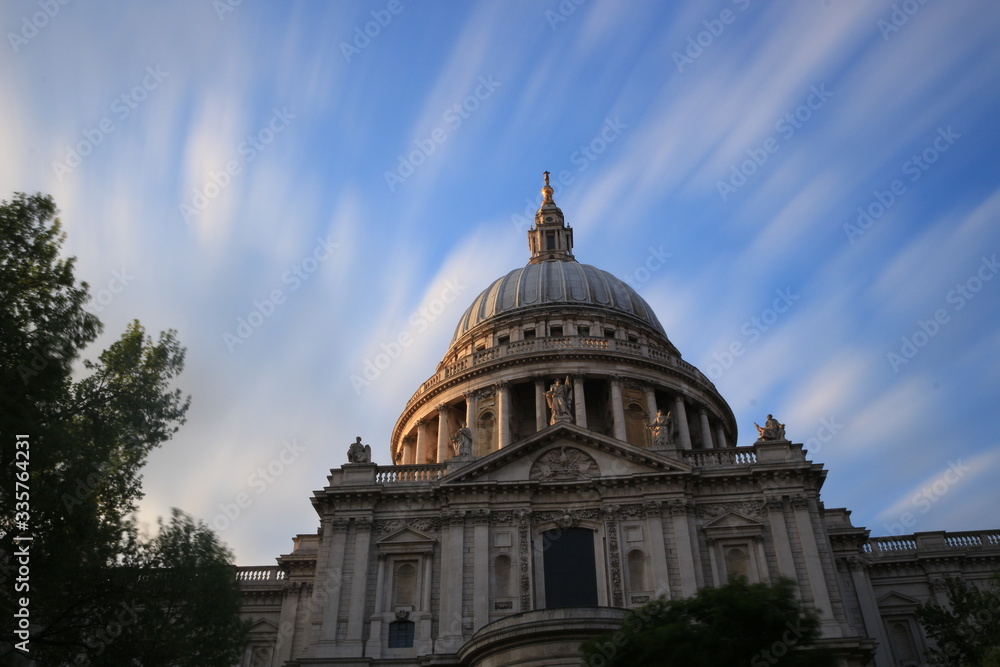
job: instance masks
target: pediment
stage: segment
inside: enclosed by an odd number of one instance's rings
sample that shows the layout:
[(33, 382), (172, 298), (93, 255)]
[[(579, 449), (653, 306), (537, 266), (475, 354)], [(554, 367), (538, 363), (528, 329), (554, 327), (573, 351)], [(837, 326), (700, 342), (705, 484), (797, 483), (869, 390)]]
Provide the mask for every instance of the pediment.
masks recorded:
[(446, 475), (441, 481), (442, 486), (491, 481), (501, 482), (533, 480), (544, 483), (577, 483), (599, 478), (629, 477), (633, 475), (681, 472), (690, 472), (691, 466), (653, 451), (616, 440), (568, 423), (561, 423), (546, 428), (506, 448), (496, 451)]
[(880, 608), (903, 607), (914, 607), (920, 604), (920, 601), (905, 595), (893, 591), (877, 599), (877, 604)]
[(378, 540), (377, 544), (381, 546), (410, 545), (435, 542), (434, 538), (426, 534), (411, 528), (405, 527)]
[(260, 618), (253, 622), (248, 629), (248, 633), (256, 635), (266, 635), (276, 633), (278, 629), (278, 626), (263, 618)]
[(707, 529), (758, 528), (763, 528), (763, 523), (736, 512), (730, 511), (714, 519), (703, 527)]

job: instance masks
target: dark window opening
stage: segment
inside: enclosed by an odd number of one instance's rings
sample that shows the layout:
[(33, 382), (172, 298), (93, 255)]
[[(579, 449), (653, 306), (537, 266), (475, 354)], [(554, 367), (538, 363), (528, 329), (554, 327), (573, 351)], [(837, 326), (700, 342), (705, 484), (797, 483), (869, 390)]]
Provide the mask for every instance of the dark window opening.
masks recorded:
[(523, 336), (524, 340), (530, 340), (535, 339), (535, 329), (528, 329), (523, 332)]
[(590, 336), (590, 326), (577, 326), (578, 335), (583, 336)]
[(555, 529), (543, 532), (543, 538), (548, 548), (544, 551), (543, 560), (545, 583), (545, 608), (580, 606), (596, 606), (598, 602), (593, 531), (582, 528), (569, 528), (564, 530)]
[(608, 328), (604, 329), (604, 337), (612, 339), (615, 338), (615, 330), (613, 329), (606, 329)]
[(413, 646), (415, 624), (410, 621), (396, 621), (389, 624), (388, 648), (408, 648)]
[(563, 326), (551, 326), (549, 330), (550, 336), (559, 337), (563, 336)]
[(497, 341), (498, 345), (502, 345), (506, 344), (510, 342), (510, 336), (508, 335), (501, 335), (503, 336), (498, 336)]
[(553, 250), (556, 248), (555, 233), (553, 232), (546, 232), (546, 250)]

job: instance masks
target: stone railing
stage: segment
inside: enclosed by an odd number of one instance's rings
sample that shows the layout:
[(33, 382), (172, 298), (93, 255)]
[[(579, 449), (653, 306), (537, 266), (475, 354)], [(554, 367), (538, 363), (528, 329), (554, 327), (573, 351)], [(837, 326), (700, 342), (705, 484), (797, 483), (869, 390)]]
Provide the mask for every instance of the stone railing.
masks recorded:
[(543, 352), (550, 352), (578, 350), (583, 352), (592, 351), (604, 351), (648, 359), (683, 370), (712, 387), (710, 380), (694, 366), (666, 352), (640, 343), (617, 339), (579, 336), (563, 336), (539, 338), (512, 342), (475, 352), (441, 369), (421, 385), (407, 403), (408, 407), (428, 391), (443, 381), (477, 367), (504, 359)]
[(375, 470), (375, 483), (386, 484), (407, 483), (431, 481), (439, 479), (445, 475), (447, 468), (447, 464), (437, 464), (380, 466)]
[(953, 532), (937, 531), (890, 537), (872, 537), (863, 546), (863, 551), (870, 554), (915, 553), (919, 551), (933, 550), (966, 549), (1000, 549), (1000, 531)]
[(695, 467), (709, 467), (743, 465), (757, 463), (757, 458), (753, 446), (714, 450), (682, 451), (683, 460)]
[(285, 578), (285, 573), (276, 566), (239, 566), (235, 568), (236, 570), (236, 580), (242, 584), (276, 584), (282, 582)]

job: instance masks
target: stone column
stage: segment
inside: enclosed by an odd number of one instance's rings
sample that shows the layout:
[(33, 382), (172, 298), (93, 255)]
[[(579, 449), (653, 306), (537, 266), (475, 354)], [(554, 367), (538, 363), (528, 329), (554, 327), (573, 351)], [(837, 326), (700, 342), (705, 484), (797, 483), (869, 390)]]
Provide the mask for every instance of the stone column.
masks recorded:
[(611, 394), (613, 421), (613, 434), (615, 438), (622, 441), (626, 441), (627, 439), (620, 378), (616, 376), (612, 376), (611, 381)]
[(534, 380), (535, 394), (536, 431), (542, 430), (548, 426), (547, 404), (545, 394), (545, 389), (544, 378), (535, 376)]
[(715, 432), (715, 444), (716, 448), (723, 449), (727, 448), (727, 444), (723, 427), (721, 424), (717, 424)]
[(476, 411), (476, 395), (475, 391), (468, 391), (463, 393), (466, 401), (466, 406), (465, 425), (475, 433)]
[(451, 408), (446, 404), (442, 404), (437, 407), (439, 415), (439, 419), (437, 439), (437, 452), (436, 461), (439, 463), (445, 462), (447, 452), (450, 444), (450, 434), (452, 430), (450, 421)]
[(347, 632), (345, 646), (349, 647), (348, 655), (360, 657), (362, 650), (362, 640), (365, 616), (366, 587), (368, 575), (370, 540), (372, 521), (369, 517), (354, 518), (355, 530), (355, 548), (353, 572), (351, 578), (351, 590)]
[(813, 602), (820, 616), (824, 637), (834, 637), (841, 636), (841, 630), (838, 623), (833, 619), (833, 612), (824, 570), (811, 520), (811, 514), (806, 496), (792, 497), (792, 505), (795, 518), (795, 522), (799, 532), (802, 554), (813, 595)]
[(507, 382), (497, 382), (498, 402), (498, 416), (499, 446), (501, 449), (509, 445), (511, 440), (510, 417), (510, 403), (509, 386)]
[(573, 397), (575, 413), (575, 423), (583, 428), (587, 428), (586, 406), (584, 390), (584, 376), (580, 374), (573, 375)]
[(414, 463), (418, 465), (422, 465), (426, 463), (427, 445), (428, 436), (427, 431), (427, 422), (420, 418), (417, 422), (417, 437)]
[(646, 526), (649, 535), (650, 557), (653, 581), (651, 587), (655, 596), (665, 596), (670, 597), (670, 591), (666, 549), (663, 531), (663, 519), (660, 503), (646, 503)]
[(474, 597), (474, 615), (473, 632), (489, 623), (489, 603), (490, 599), (489, 574), (489, 513), (485, 510), (480, 510), (474, 515), (473, 540), (473, 583), (476, 593)]
[(875, 661), (876, 667), (893, 667), (888, 650), (889, 644), (884, 632), (884, 625), (874, 597), (874, 593), (866, 572), (867, 566), (861, 558), (856, 556), (849, 556), (846, 564), (850, 570), (853, 584), (858, 598), (863, 620), (869, 636), (877, 640), (883, 650), (877, 651)]
[(651, 423), (654, 418), (655, 419), (658, 408), (656, 400), (654, 387), (648, 385), (644, 388), (644, 392), (647, 406), (647, 410), (649, 414), (649, 420)]
[(462, 620), (463, 612), (462, 603), (464, 512), (452, 512), (442, 517), (441, 571), (449, 576), (440, 577), (440, 599), (439, 630), (435, 645), (435, 653), (450, 653), (458, 650), (464, 642), (462, 638)]
[(683, 395), (678, 394), (675, 398), (675, 405), (673, 414), (674, 420), (678, 427), (678, 433), (679, 443), (682, 448), (686, 450), (692, 450), (691, 440)]
[[(322, 583), (316, 582), (322, 589), (314, 591), (314, 600), (322, 614), (322, 624), (318, 640), (320, 645), (316, 653), (322, 657), (333, 655), (332, 650), (337, 634), (337, 623), (340, 612), (341, 586), (346, 585), (343, 569), (345, 560), (348, 520), (341, 518), (335, 518), (328, 523), (331, 545), (329, 549), (331, 556), (328, 570)], [(287, 659), (291, 659), (291, 646), (289, 641), (288, 650)], [(281, 658), (285, 653), (278, 653)]]
[[(416, 446), (412, 439), (408, 441), (404, 438), (403, 445), (403, 459), (402, 463), (405, 465), (411, 465), (415, 462)], [(419, 425), (418, 427), (418, 433), (419, 431)]]
[(775, 551), (779, 575), (798, 581), (793, 556), (791, 549), (784, 515), (783, 502), (782, 498), (773, 497), (766, 499), (768, 518), (773, 538), (772, 547)]
[(386, 555), (380, 552), (377, 557), (378, 564), (376, 582), (375, 604), (370, 625), (369, 637), (365, 644), (365, 657), (381, 658), (382, 612), (384, 611), (383, 607)]
[(703, 448), (706, 449), (713, 449), (714, 447), (712, 439), (712, 435), (709, 421), (707, 413), (704, 408), (700, 408), (700, 423)]
[(693, 540), (688, 519), (688, 509), (684, 500), (678, 500), (671, 503), (670, 507), (679, 569), (679, 578), (681, 585), (681, 596), (686, 598), (694, 595), (702, 583), (701, 564), (695, 559), (696, 545)]

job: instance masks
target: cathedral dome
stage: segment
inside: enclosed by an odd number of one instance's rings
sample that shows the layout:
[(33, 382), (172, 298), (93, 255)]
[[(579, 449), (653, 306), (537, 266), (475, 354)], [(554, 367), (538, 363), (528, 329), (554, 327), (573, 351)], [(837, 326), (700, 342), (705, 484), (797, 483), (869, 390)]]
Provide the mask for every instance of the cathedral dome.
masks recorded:
[(682, 359), (649, 304), (633, 288), (606, 271), (578, 262), (573, 254), (573, 230), (554, 201), (546, 172), (541, 204), (527, 233), (530, 255), (527, 264), (495, 280), (473, 300), (458, 321), (450, 344), (432, 376), (415, 390), (396, 423), (390, 444), (393, 462), (404, 465), (442, 464), (451, 459), (480, 458), (526, 439), (551, 426), (567, 422), (595, 434), (658, 451), (726, 448), (736, 441), (737, 429), (731, 409), (704, 373)]
[(665, 336), (663, 328), (652, 309), (629, 285), (607, 272), (590, 265), (579, 263), (573, 260), (546, 260), (513, 270), (495, 281), (479, 295), (461, 317), (451, 343), (462, 338), (466, 333), (495, 318), (525, 314), (530, 310), (558, 306), (582, 306), (607, 309), (648, 326)]

